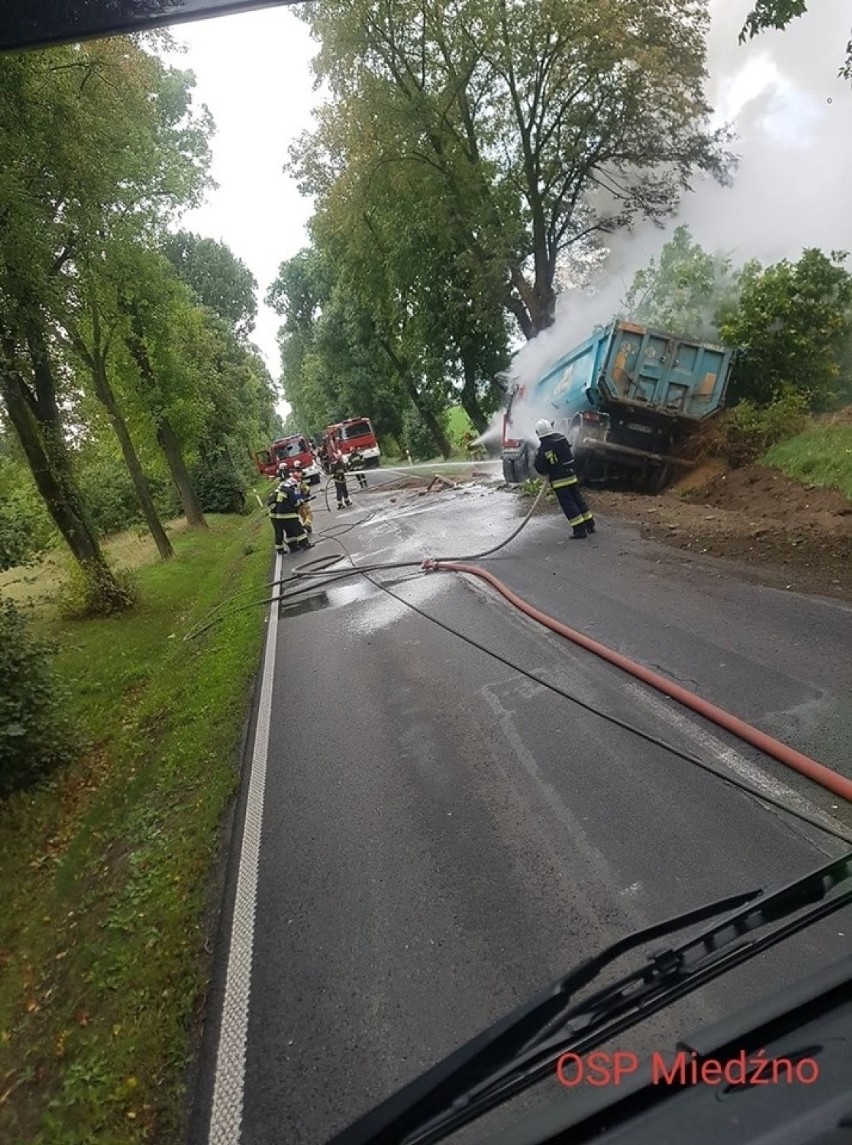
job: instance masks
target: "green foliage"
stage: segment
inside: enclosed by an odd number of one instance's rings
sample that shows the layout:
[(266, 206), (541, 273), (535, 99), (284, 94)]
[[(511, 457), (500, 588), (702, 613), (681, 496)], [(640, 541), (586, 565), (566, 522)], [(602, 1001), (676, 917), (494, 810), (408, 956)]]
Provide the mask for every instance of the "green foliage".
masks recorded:
[(209, 456), (205, 455), (193, 466), (190, 472), (193, 485), (204, 512), (222, 514), (247, 512), (246, 486), (243, 474), (239, 472), (225, 452)]
[(806, 396), (789, 387), (767, 405), (759, 406), (748, 400), (743, 400), (724, 414), (715, 430), (713, 446), (725, 455), (734, 468), (754, 461), (765, 453), (769, 447), (799, 433), (808, 422), (808, 404)]
[(0, 456), (0, 571), (30, 562), (57, 543), (58, 535), (38, 494), (31, 475), (24, 464), (11, 458)]
[(736, 274), (730, 257), (720, 252), (709, 254), (693, 239), (687, 226), (678, 226), (671, 239), (662, 249), (659, 260), (652, 259), (647, 267), (637, 273), (622, 305), (624, 318), (700, 341), (716, 341), (719, 336), (719, 322), (736, 308), (738, 289)]
[[(3, 952), (0, 997), (0, 1074), (5, 1080), (0, 1108), (0, 1141), (58, 1145), (141, 1145), (142, 1141), (177, 1142), (185, 1138), (186, 1076), (209, 962), (204, 950), (210, 871), (216, 862), (222, 821), (239, 781), (239, 745), (252, 678), (259, 662), (266, 610), (253, 606), (233, 614), (196, 642), (181, 636), (230, 596), (246, 603), (263, 596), (269, 563), (268, 527), (259, 514), (254, 518), (214, 518), (209, 529), (175, 536), (176, 558), (138, 569), (146, 606), (122, 617), (61, 626), (57, 678), (68, 683), (72, 718), (85, 729), (94, 746), (37, 788), (11, 797), (0, 820), (0, 948)], [(35, 994), (40, 1005), (32, 1010), (24, 1004)]]
[(804, 394), (812, 410), (826, 409), (852, 391), (852, 277), (843, 265), (847, 255), (834, 251), (830, 257), (815, 249), (806, 250), (796, 264), (785, 260), (764, 269), (757, 261), (746, 264), (741, 273), (739, 307), (722, 322), (720, 333), (724, 341), (743, 350), (730, 386), (730, 397), (767, 405), (789, 388)]
[[(739, 36), (740, 43), (744, 43), (768, 29), (785, 30), (792, 21), (804, 15), (807, 11), (807, 0), (755, 0), (754, 8), (749, 12)], [(845, 60), (838, 72), (839, 77), (852, 81), (852, 38), (847, 42)]]
[[(192, 102), (193, 77), (168, 67), (138, 38), (114, 37), (31, 52), (0, 55), (0, 218), (0, 323), (4, 332), (0, 352), (0, 394), (52, 516), (76, 559), (87, 566), (101, 565), (97, 577), (102, 607), (112, 611), (127, 597), (123, 587), (111, 582), (87, 509), (75, 485), (67, 443), (92, 429), (80, 415), (85, 403), (79, 360), (85, 348), (92, 372), (104, 366), (107, 350), (117, 333), (114, 313), (100, 317), (118, 278), (116, 251), (128, 246), (154, 246), (175, 212), (197, 204), (208, 181), (210, 118)], [(89, 321), (93, 339), (77, 339)]]
[[(428, 460), (433, 458), (440, 452), (432, 432), (419, 413), (415, 409), (410, 409), (404, 414), (401, 441), (403, 446), (411, 455), (414, 460)], [(446, 417), (440, 419), (442, 425), (446, 425)]]
[(829, 425), (814, 426), (794, 437), (779, 442), (770, 448), (763, 459), (764, 464), (779, 469), (791, 477), (817, 486), (839, 489), (852, 502), (852, 425)]
[(67, 693), (58, 686), (52, 664), (53, 649), (45, 642), (35, 638), (23, 616), (9, 600), (0, 600), (0, 796), (45, 777), (54, 768), (70, 759), (78, 746), (78, 741), (64, 712)]
[(108, 569), (106, 576), (101, 568), (77, 563), (69, 564), (61, 589), (60, 615), (66, 620), (84, 620), (114, 616), (136, 606), (139, 601), (139, 589), (135, 578), (127, 570)]
[(194, 292), (201, 304), (210, 308), (241, 337), (247, 336), (254, 328), (257, 312), (257, 282), (249, 269), (225, 244), (184, 231), (168, 237), (163, 249), (179, 276)]
[(424, 287), (441, 296), (461, 355), (472, 328), (464, 308), (487, 314), (503, 306), (529, 337), (552, 322), (557, 268), (588, 257), (606, 234), (641, 217), (660, 219), (672, 213), (692, 171), (703, 170), (725, 179), (730, 157), (724, 154), (726, 135), (708, 128), (709, 109), (703, 95), (706, 11), (689, 0), (626, 4), (618, 0), (567, 0), (507, 6), (494, 0), (427, 0), (423, 3), (374, 5), (371, 0), (319, 0), (298, 10), (322, 46), (314, 68), (332, 96), (319, 113), (317, 131), (298, 140), (290, 152), (303, 189), (317, 197), (320, 212), (338, 197), (354, 206), (349, 225), (365, 225), (363, 204), (388, 187), (388, 206), (370, 220), (381, 232), (409, 227), (417, 246), (429, 253), (419, 265), (397, 260), (405, 242), (380, 243), (389, 275), (422, 271)]
[[(79, 486), (88, 506), (91, 518), (99, 534), (105, 536), (119, 532), (145, 522), (130, 475), (122, 459), (102, 451), (90, 450), (77, 468)], [(159, 514), (167, 519), (180, 514), (180, 503), (173, 485), (162, 471), (148, 471), (145, 476)]]

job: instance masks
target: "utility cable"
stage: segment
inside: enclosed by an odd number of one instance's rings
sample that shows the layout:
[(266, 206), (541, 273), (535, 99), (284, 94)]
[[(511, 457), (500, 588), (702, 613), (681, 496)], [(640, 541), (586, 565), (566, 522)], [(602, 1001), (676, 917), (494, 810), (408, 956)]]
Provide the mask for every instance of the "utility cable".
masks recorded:
[[(544, 483), (527, 514), (515, 530), (497, 545), (481, 553), (462, 558), (434, 558), (426, 562), (393, 562), (356, 566), (346, 545), (337, 535), (322, 538), (339, 544), (352, 568), (329, 574), (325, 569), (345, 558), (330, 555), (317, 558), (294, 569), (291, 580), (308, 577), (325, 577), (321, 584), (292, 585), (291, 591), (242, 606), (233, 612), (262, 603), (272, 603), (288, 600), (304, 591), (356, 575), (363, 575), (373, 585), (410, 609), (468, 644), (602, 719), (631, 733), (709, 772), (767, 804), (785, 812), (845, 842), (852, 842), (852, 835), (842, 833), (739, 780), (733, 778), (720, 769), (629, 723), (598, 709), (534, 673), (521, 669), (504, 657), (420, 609), (391, 590), (369, 574), (399, 568), (439, 568), (441, 562), (469, 561), (493, 554), (509, 544), (527, 524), (546, 490)], [(843, 779), (822, 765), (814, 764), (838, 779)], [(208, 624), (193, 635), (199, 635), (212, 625)], [(311, 568), (318, 563), (323, 565), (322, 571)], [(497, 579), (485, 574), (489, 581)], [(218, 619), (224, 619), (228, 612)]]

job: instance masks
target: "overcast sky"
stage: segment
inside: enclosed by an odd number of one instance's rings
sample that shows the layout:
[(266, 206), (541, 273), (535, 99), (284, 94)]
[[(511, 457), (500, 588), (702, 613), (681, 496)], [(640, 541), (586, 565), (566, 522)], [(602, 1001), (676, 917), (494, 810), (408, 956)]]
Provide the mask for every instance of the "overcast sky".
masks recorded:
[[(848, 209), (852, 170), (852, 89), (836, 78), (850, 26), (850, 0), (823, 0), (784, 33), (770, 32), (745, 47), (736, 42), (750, 0), (710, 0), (713, 20), (708, 46), (709, 96), (721, 119), (735, 119), (741, 137), (737, 146), (743, 160), (734, 188), (728, 191), (711, 184), (699, 187), (684, 204), (681, 220), (689, 223), (696, 238), (709, 247), (736, 250), (738, 260), (755, 256), (765, 262), (796, 255), (805, 244), (852, 250), (852, 212)], [(311, 207), (282, 172), (289, 143), (310, 124), (315, 98), (310, 62), (316, 47), (302, 24), (289, 8), (274, 8), (177, 26), (174, 34), (189, 50), (176, 61), (196, 72), (198, 98), (208, 105), (218, 128), (213, 141), (213, 176), (220, 185), (204, 207), (186, 216), (182, 225), (227, 243), (251, 268), (260, 285), (260, 312), (255, 338), (275, 376), (280, 372), (275, 337), (279, 319), (261, 301), (280, 264), (302, 248)], [(657, 252), (666, 235), (648, 228), (627, 239), (619, 257), (619, 278)]]

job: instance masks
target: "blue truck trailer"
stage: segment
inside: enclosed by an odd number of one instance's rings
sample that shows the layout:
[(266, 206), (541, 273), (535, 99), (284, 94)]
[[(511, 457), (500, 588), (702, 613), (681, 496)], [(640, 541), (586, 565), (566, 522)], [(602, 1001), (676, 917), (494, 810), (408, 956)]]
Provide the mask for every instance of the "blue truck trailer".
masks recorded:
[(570, 439), (582, 479), (627, 482), (653, 492), (661, 490), (682, 466), (691, 464), (677, 454), (688, 436), (723, 409), (734, 356), (732, 348), (693, 340), (618, 319), (559, 357), (557, 361), (532, 380), (513, 380), (511, 370), (503, 377), (509, 395), (503, 421), (502, 453), (504, 477), (508, 483), (519, 483), (533, 475), (532, 460), (537, 444), (534, 429), (537, 419), (546, 418)]

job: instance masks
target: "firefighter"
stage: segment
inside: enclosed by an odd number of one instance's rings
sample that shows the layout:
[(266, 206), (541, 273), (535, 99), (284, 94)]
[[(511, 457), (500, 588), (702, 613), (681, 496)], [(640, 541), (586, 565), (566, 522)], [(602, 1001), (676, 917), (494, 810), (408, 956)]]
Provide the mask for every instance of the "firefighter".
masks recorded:
[(276, 552), (282, 555), (286, 552), (292, 553), (313, 547), (309, 541), (298, 512), (301, 497), (296, 484), (291, 477), (286, 476), (279, 480), (267, 499), (267, 503), (274, 530)]
[(572, 539), (582, 539), (595, 532), (594, 517), (580, 493), (579, 480), (576, 474), (573, 455), (570, 444), (564, 435), (554, 430), (552, 423), (542, 418), (536, 425), (536, 433), (540, 440), (540, 445), (534, 461), (534, 467), (539, 474), (548, 477), (562, 509), (572, 528)]
[(313, 512), (308, 503), (311, 499), (310, 485), (303, 471), (301, 462), (295, 461), (293, 471), (293, 477), (297, 483), (301, 498), (299, 509), (299, 515), (306, 532), (310, 535), (313, 531)]
[(360, 489), (367, 488), (368, 484), (366, 474), (362, 472), (359, 472), (365, 468), (365, 461), (363, 456), (360, 451), (356, 449), (349, 456), (348, 462), (350, 469), (359, 471), (356, 475)]
[(337, 501), (337, 508), (340, 509), (344, 506), (350, 507), (351, 505), (346, 478), (346, 468), (343, 456), (339, 455), (335, 460), (331, 469), (331, 474), (334, 482)]

